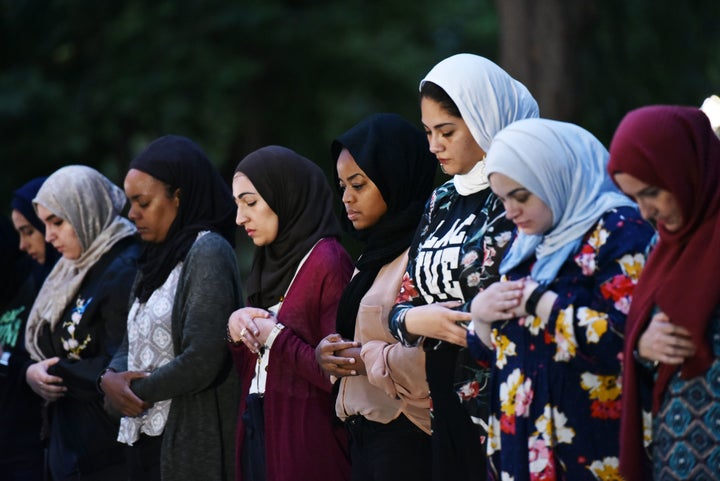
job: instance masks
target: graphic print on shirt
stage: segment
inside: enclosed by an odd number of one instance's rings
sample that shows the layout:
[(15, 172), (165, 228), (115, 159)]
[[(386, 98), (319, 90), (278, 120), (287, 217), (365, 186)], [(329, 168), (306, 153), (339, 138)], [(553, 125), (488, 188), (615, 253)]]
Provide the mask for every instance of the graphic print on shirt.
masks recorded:
[(26, 306), (21, 306), (16, 309), (11, 309), (3, 313), (0, 317), (0, 346), (4, 346), (15, 347), (17, 341), (22, 320), (21, 314), (26, 310)]
[[(463, 299), (463, 294), (457, 273), (462, 255), (463, 245), (469, 229), (475, 219), (476, 215), (472, 214), (463, 219), (455, 219), (449, 229), (443, 233), (445, 221), (441, 222), (435, 232), (423, 241), (419, 247), (416, 268), (424, 274), (417, 277), (420, 281), (419, 289), (427, 303), (432, 303), (438, 297), (441, 301), (455, 299)], [(442, 233), (440, 237), (436, 235)]]
[(85, 338), (81, 343), (76, 337), (76, 330), (81, 321), (84, 314), (88, 306), (92, 301), (92, 297), (86, 300), (80, 295), (76, 301), (75, 306), (71, 312), (71, 317), (70, 321), (63, 323), (62, 327), (67, 331), (70, 337), (61, 337), (63, 348), (67, 353), (68, 359), (81, 360), (80, 354), (92, 340), (91, 334), (86, 334)]

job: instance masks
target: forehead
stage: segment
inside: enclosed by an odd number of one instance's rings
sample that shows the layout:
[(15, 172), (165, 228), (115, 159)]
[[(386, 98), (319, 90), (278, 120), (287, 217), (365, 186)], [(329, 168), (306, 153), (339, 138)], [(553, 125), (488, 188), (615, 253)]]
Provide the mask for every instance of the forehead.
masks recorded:
[(499, 172), (495, 172), (489, 175), (489, 182), (493, 191), (499, 194), (503, 194), (520, 188), (525, 188), (524, 186), (515, 180), (508, 176)]
[(127, 174), (124, 181), (124, 187), (127, 193), (147, 194), (155, 192), (159, 190), (164, 190), (166, 184), (149, 174), (137, 169), (130, 169)]
[(428, 127), (432, 126), (439, 121), (443, 121), (443, 123), (458, 123), (463, 121), (459, 118), (452, 115), (438, 102), (432, 99), (423, 96), (420, 103), (422, 119), (422, 123)]
[(254, 185), (246, 175), (238, 171), (233, 177), (232, 186), (233, 196), (237, 197), (244, 194), (258, 194), (257, 190)]
[(627, 194), (632, 195), (637, 193), (650, 186), (651, 185), (637, 178), (630, 174), (622, 172), (614, 174), (614, 178), (622, 190)]

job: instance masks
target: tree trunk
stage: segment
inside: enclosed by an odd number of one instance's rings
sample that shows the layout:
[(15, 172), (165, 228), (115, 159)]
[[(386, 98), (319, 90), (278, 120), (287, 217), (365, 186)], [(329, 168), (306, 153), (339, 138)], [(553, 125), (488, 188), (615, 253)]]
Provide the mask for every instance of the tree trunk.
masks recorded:
[(542, 117), (576, 122), (581, 118), (580, 105), (582, 83), (580, 77), (580, 61), (585, 37), (592, 26), (596, 13), (594, 0), (496, 0), (500, 30), (500, 65), (515, 78), (526, 85), (538, 102)]

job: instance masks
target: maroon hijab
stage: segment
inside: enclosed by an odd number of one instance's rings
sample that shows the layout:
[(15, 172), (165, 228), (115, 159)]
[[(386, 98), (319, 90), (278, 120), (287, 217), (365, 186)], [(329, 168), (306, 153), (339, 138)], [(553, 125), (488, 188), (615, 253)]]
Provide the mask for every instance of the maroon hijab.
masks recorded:
[[(690, 378), (703, 374), (713, 362), (712, 350), (706, 335), (713, 312), (720, 303), (720, 243), (720, 141), (715, 135), (705, 114), (697, 108), (669, 106), (649, 106), (632, 111), (620, 122), (611, 144), (608, 169), (611, 175), (624, 172), (646, 183), (671, 192), (678, 201), (684, 222), (680, 230), (671, 233), (659, 224), (659, 241), (649, 257), (635, 290), (625, 329), (622, 420), (621, 429), (621, 466), (637, 466), (642, 456), (642, 432), (636, 366), (631, 360), (638, 340), (649, 321), (654, 305), (666, 313), (673, 323), (685, 327), (690, 332), (698, 352), (679, 367), (682, 378)], [(653, 412), (657, 412), (661, 397), (671, 377), (678, 370), (677, 366), (660, 364), (653, 392)], [(640, 479), (640, 473), (630, 470), (626, 474), (629, 479)]]

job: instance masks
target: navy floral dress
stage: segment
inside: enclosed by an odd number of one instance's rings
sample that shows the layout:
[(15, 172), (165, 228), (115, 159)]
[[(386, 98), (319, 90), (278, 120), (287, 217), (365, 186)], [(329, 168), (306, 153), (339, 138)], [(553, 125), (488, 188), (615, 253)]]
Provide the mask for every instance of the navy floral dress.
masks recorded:
[[(532, 316), (493, 323), (492, 333), (493, 351), (483, 345), (476, 336), (469, 336), (470, 348), (475, 355), (492, 363), (488, 451), (490, 479), (522, 481), (569, 480), (621, 480), (618, 470), (621, 387), (620, 373), (625, 321), (635, 286), (645, 263), (647, 246), (654, 231), (640, 216), (635, 208), (621, 207), (607, 212), (586, 235), (578, 252), (566, 260), (550, 287), (558, 296), (547, 322)], [(511, 270), (507, 277), (512, 280), (529, 276), (534, 258)]]
[(487, 435), (487, 413), (488, 363), (478, 363), (465, 348), (434, 339), (422, 339), (418, 341), (405, 330), (404, 316), (410, 308), (433, 303), (456, 300), (464, 303), (459, 309), (467, 312), (471, 301), (478, 291), (499, 279), (498, 266), (511, 238), (512, 223), (505, 218), (503, 206), (489, 188), (467, 196), (458, 194), (452, 181), (448, 181), (433, 192), (409, 252), (409, 261), (398, 298), (390, 314), (390, 332), (408, 347), (422, 342), (426, 353), (426, 370), (432, 403), (431, 420), (433, 451), (433, 479), (483, 479), (485, 470), (485, 443)]

